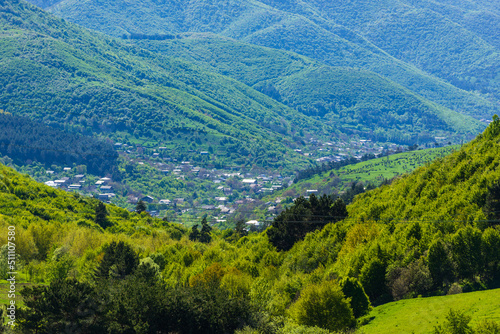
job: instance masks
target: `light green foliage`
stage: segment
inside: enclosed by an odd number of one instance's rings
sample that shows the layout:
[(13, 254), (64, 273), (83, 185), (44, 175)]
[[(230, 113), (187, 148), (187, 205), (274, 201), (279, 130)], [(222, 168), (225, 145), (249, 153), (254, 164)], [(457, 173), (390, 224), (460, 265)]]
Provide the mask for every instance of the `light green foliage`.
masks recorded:
[(480, 334), (499, 334), (500, 332), (500, 324), (497, 322), (486, 320), (482, 320), (475, 328), (475, 333)]
[(75, 260), (68, 254), (68, 248), (64, 247), (59, 247), (53, 251), (52, 256), (45, 270), (46, 272), (47, 278), (49, 281), (56, 280), (63, 280), (67, 278), (70, 271), (73, 268)]
[[(441, 160), (436, 161), (396, 180), (389, 186), (384, 186), (370, 192), (359, 195), (357, 199), (349, 208), (350, 218), (358, 220), (430, 221), (439, 221), (442, 232), (454, 232), (467, 222), (474, 222), (480, 225), (485, 218), (482, 209), (487, 192), (487, 187), (500, 179), (500, 173), (497, 167), (500, 163), (500, 145), (498, 141), (498, 135), (495, 129), (500, 126), (500, 121), (493, 121), (483, 135), (478, 136), (475, 140), (465, 145), (458, 151)], [(396, 192), (400, 196), (393, 196)]]
[(446, 321), (445, 324), (438, 326), (434, 329), (434, 334), (472, 334), (474, 333), (473, 329), (469, 325), (471, 317), (464, 314), (463, 312), (451, 309), (446, 317)]

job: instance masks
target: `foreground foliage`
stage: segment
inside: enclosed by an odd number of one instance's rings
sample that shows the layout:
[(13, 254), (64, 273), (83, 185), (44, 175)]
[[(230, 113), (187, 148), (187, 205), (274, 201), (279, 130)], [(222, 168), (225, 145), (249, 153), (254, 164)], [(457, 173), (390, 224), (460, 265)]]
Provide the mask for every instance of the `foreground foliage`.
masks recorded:
[[(495, 203), (495, 185), (500, 176), (493, 167), (498, 156), (490, 156), (498, 147), (500, 121), (497, 117), (484, 134), (457, 152), (387, 186), (359, 195), (347, 209), (351, 216), (335, 223), (323, 223), (282, 250), (274, 245), (268, 233), (243, 233), (241, 223), (236, 231), (217, 231), (201, 220), (202, 230), (197, 238), (190, 237), (186, 229), (148, 216), (145, 212), (137, 214), (106, 204), (110, 226), (104, 229), (93, 222), (99, 201), (45, 187), (2, 166), (0, 220), (2, 228), (15, 225), (20, 269), (32, 283), (46, 283), (24, 291), (26, 309), (20, 322), (26, 331), (53, 326), (96, 326), (119, 333), (174, 331), (185, 333), (252, 331), (276, 334), (286, 329), (299, 332), (319, 326), (328, 331), (355, 327), (354, 318), (363, 316), (370, 308), (390, 301), (425, 296), (460, 293), (494, 287), (500, 279), (500, 230), (495, 221), (485, 220), (486, 202), (465, 202), (473, 215), (454, 221), (440, 219), (419, 221), (409, 214), (409, 222), (382, 219), (389, 208), (382, 207), (378, 213), (372, 207), (383, 205), (376, 199), (399, 198), (401, 182), (408, 188), (406, 206), (415, 205), (424, 198), (411, 187), (419, 188), (421, 175), (428, 175), (426, 186), (439, 184), (433, 177), (452, 178), (465, 166), (456, 156), (468, 157), (470, 151), (478, 152), (467, 165), (478, 166), (459, 181), (448, 184), (436, 201), (449, 197), (447, 191), (476, 187), (490, 203)], [(324, 217), (333, 221), (338, 214), (329, 212), (341, 203), (325, 196), (320, 198), (311, 195), (309, 199), (299, 199), (283, 216), (293, 217), (288, 223), (308, 229), (318, 222), (310, 218)], [(6, 266), (5, 252), (1, 252), (0, 266)], [(457, 206), (454, 201), (441, 204), (449, 209)], [(332, 308), (344, 316), (331, 317)], [(2, 244), (7, 242), (5, 233), (0, 239)], [(419, 216), (420, 210), (406, 211)], [(443, 173), (435, 174), (428, 172), (442, 169)], [(57, 303), (69, 302), (67, 309)], [(453, 198), (460, 199), (461, 193), (454, 193)], [(58, 301), (52, 308), (50, 298)], [(477, 221), (469, 217), (483, 217)], [(49, 313), (39, 312), (41, 307)], [(280, 229), (290, 228), (285, 224)]]

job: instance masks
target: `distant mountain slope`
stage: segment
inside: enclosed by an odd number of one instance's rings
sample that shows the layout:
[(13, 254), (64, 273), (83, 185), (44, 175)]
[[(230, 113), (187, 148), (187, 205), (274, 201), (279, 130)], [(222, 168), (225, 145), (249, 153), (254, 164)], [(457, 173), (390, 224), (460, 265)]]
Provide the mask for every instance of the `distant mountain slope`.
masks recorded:
[(403, 0), (387, 0), (380, 2), (360, 0), (345, 1), (340, 4), (313, 0), (304, 1), (246, 0), (210, 2), (203, 0), (179, 1), (155, 1), (145, 0), (131, 4), (121, 2), (64, 0), (49, 8), (55, 14), (87, 27), (116, 36), (128, 35), (132, 33), (152, 34), (194, 32), (211, 32), (259, 45), (293, 51), (333, 66), (359, 67), (376, 72), (433, 101), (454, 110), (480, 118), (490, 118), (498, 109), (500, 80), (495, 75), (499, 68), (500, 59), (495, 27), (500, 26), (500, 17), (494, 7), (477, 1), (456, 1), (452, 3)]
[[(331, 140), (341, 132), (368, 135), (380, 140), (390, 140), (407, 144), (415, 141), (423, 134), (429, 141), (435, 136), (446, 136), (456, 140), (473, 135), (481, 129), (481, 125), (472, 119), (431, 103), (372, 73), (322, 67), (297, 55), (266, 49), (271, 55), (279, 55), (281, 63), (264, 58), (278, 74), (282, 68), (290, 68), (288, 77), (271, 78), (267, 75), (253, 75), (260, 85), (248, 86), (256, 82), (236, 75), (234, 70), (223, 71), (219, 66), (208, 67), (201, 61), (197, 65), (169, 54), (145, 50), (129, 43), (94, 33), (64, 22), (25, 3), (4, 1), (5, 8), (0, 23), (4, 29), (1, 35), (0, 104), (6, 111), (33, 117), (88, 133), (100, 132), (118, 141), (132, 141), (160, 146), (167, 142), (176, 144), (168, 154), (181, 161), (189, 160), (212, 148), (211, 162), (229, 166), (254, 166), (293, 169), (312, 160), (294, 151), (297, 147), (307, 147), (310, 138)], [(275, 86), (282, 95), (281, 99), (271, 98), (258, 91), (266, 92), (268, 85)], [(327, 122), (310, 116), (329, 114)], [(249, 67), (241, 70), (250, 73), (252, 65), (250, 61), (245, 63)], [(302, 111), (298, 112), (283, 103)]]
[(175, 151), (185, 154), (179, 159), (187, 159), (214, 144), (216, 158), (226, 159), (225, 164), (288, 165), (307, 160), (287, 147), (295, 146), (313, 133), (315, 137), (332, 133), (331, 129), (320, 122), (306, 117), (247, 86), (229, 78), (202, 70), (187, 62), (159, 55), (85, 30), (57, 19), (24, 2), (4, 2), (0, 23), (2, 27), (0, 52), (1, 78), (0, 105), (4, 110), (17, 114), (28, 115), (88, 132), (102, 132), (118, 140), (134, 137), (138, 140), (160, 143), (173, 140), (180, 144)]
[(184, 58), (208, 69), (238, 80), (295, 109), (308, 116), (320, 116), (325, 123), (333, 126), (348, 134), (359, 133), (370, 139), (408, 144), (432, 140), (425, 131), (439, 131), (450, 127), (459, 133), (467, 132), (476, 121), (472, 123), (447, 109), (437, 105), (390, 81), (371, 72), (358, 69), (326, 66), (320, 63), (293, 53), (243, 43), (209, 34), (195, 34), (185, 38), (159, 41), (153, 40), (134, 40), (139, 46), (167, 55), (173, 55)]
[[(497, 188), (500, 187), (500, 143), (500, 119), (495, 115), (494, 120), (486, 130), (473, 141), (465, 145), (458, 151), (425, 167), (419, 168), (409, 175), (405, 176), (391, 184), (360, 195), (349, 207), (349, 215), (353, 220), (374, 221), (445, 221), (451, 226), (475, 221), (480, 227), (487, 219), (491, 220), (493, 216), (498, 217), (498, 204), (500, 200)], [(488, 209), (486, 205), (494, 205)]]

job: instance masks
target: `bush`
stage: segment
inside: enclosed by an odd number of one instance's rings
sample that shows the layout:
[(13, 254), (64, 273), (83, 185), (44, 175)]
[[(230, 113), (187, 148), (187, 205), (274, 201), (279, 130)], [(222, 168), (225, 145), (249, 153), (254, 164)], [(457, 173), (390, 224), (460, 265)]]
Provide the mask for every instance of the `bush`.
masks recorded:
[(299, 325), (314, 326), (333, 331), (341, 330), (355, 326), (355, 319), (350, 304), (350, 300), (346, 299), (339, 285), (331, 281), (328, 281), (317, 285), (311, 285), (302, 290), (299, 299), (290, 307), (289, 312), (291, 316)]
[(451, 308), (446, 318), (446, 322), (442, 325), (438, 325), (434, 330), (434, 334), (470, 334), (474, 333), (473, 329), (469, 325), (471, 317), (464, 314), (464, 312), (452, 310)]

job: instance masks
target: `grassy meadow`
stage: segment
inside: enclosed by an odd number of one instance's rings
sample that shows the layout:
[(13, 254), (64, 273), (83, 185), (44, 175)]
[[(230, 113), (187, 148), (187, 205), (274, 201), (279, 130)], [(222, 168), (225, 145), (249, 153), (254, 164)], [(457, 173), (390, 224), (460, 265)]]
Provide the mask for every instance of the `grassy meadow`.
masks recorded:
[(465, 314), (472, 317), (471, 323), (471, 327), (473, 327), (482, 320), (485, 319), (496, 321), (500, 321), (500, 289), (481, 291), (451, 295), (434, 297), (409, 299), (402, 300), (382, 305), (374, 308), (362, 321), (370, 321), (360, 328), (359, 332), (364, 334), (405, 333), (431, 333), (436, 325), (443, 323), (450, 309), (465, 311)]

